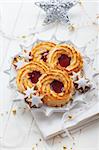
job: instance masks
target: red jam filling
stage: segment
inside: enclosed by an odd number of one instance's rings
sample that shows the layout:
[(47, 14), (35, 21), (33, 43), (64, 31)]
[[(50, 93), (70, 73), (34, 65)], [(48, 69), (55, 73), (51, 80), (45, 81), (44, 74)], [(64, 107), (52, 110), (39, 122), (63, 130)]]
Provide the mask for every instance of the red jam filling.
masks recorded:
[(59, 59), (59, 63), (62, 67), (66, 67), (70, 65), (71, 58), (64, 54), (63, 54), (59, 57), (58, 61)]
[(39, 79), (39, 78), (41, 75), (42, 74), (38, 71), (34, 71), (30, 73), (29, 74), (29, 79), (30, 79), (32, 83), (37, 83)]
[(63, 90), (64, 86), (62, 82), (57, 80), (54, 80), (50, 85), (51, 89), (55, 92), (57, 93), (61, 93)]
[(42, 53), (42, 55), (41, 59), (45, 62), (47, 61), (47, 56), (49, 52), (50, 51), (45, 51), (47, 52)]

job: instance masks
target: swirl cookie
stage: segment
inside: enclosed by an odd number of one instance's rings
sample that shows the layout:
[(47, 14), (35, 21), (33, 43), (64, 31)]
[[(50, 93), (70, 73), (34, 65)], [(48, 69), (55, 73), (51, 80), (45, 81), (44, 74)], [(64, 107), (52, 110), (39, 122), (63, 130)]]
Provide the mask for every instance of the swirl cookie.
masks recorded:
[(37, 87), (41, 95), (44, 95), (43, 100), (42, 98), (43, 103), (49, 106), (62, 106), (69, 102), (73, 93), (73, 83), (71, 79), (67, 73), (67, 72), (59, 70), (52, 70), (48, 72), (47, 73), (47, 74), (42, 75), (42, 76), (38, 82), (37, 85)]
[(39, 80), (40, 77), (47, 71), (47, 67), (46, 66), (41, 64), (42, 63), (34, 62), (29, 62), (29, 63), (20, 69), (18, 70), (17, 75), (16, 81), (18, 89), (21, 93), (24, 93), (25, 89), (26, 91), (28, 87), (30, 88), (34, 87)]
[(42, 42), (38, 43), (35, 47), (32, 48), (31, 55), (32, 56), (34, 61), (36, 61), (40, 62), (44, 64), (47, 64), (48, 55), (50, 50), (54, 47), (56, 46), (56, 44), (51, 42)]
[(83, 66), (83, 62), (81, 54), (73, 47), (67, 44), (63, 44), (65, 45), (58, 45), (54, 48), (52, 49), (54, 50), (50, 51), (48, 59), (48, 61), (51, 67), (55, 69), (66, 70), (70, 75), (73, 72), (77, 72), (81, 70)]

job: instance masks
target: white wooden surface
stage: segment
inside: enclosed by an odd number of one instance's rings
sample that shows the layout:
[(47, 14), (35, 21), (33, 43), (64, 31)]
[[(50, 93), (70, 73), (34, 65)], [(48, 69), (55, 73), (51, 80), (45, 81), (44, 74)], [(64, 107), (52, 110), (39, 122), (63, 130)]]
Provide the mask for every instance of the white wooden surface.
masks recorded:
[[(6, 150), (10, 149), (17, 150), (32, 150), (33, 147), (38, 150), (62, 150), (65, 144), (69, 150), (73, 147), (71, 142), (69, 138), (62, 138), (58, 136), (50, 140), (45, 142), (42, 138), (29, 111), (24, 104), (15, 104), (12, 109), (16, 109), (16, 115), (13, 115), (12, 111), (10, 112), (11, 105), (12, 101), (12, 91), (8, 88), (9, 76), (3, 73), (3, 72), (8, 65), (8, 61), (10, 58), (12, 56), (20, 50), (19, 44), (23, 42), (22, 36), (29, 34), (35, 30), (39, 31), (42, 27), (42, 22), (45, 15), (40, 9), (33, 5), (34, 1), (30, 1), (23, 0), (19, 1), (5, 0), (0, 0), (0, 10), (1, 14), (0, 23), (0, 77), (0, 142), (1, 140), (0, 150)], [(53, 34), (55, 34), (59, 41), (71, 39), (77, 46), (84, 46), (89, 41), (97, 36), (98, 30), (97, 26), (93, 25), (87, 26), (85, 25), (88, 23), (91, 24), (91, 21), (95, 20), (98, 9), (97, 4), (98, 6), (98, 1), (87, 0), (84, 4), (86, 10), (88, 14), (87, 17), (78, 5), (70, 12), (70, 17), (72, 18), (72, 22), (76, 23), (80, 26), (86, 26), (83, 29), (82, 27), (74, 32), (69, 32), (67, 28), (62, 25), (58, 25), (57, 30), (55, 25), (51, 28), (45, 27), (47, 30), (34, 36), (26, 37), (28, 43), (26, 44), (31, 44), (34, 39), (37, 38), (45, 40), (48, 39), (49, 41)], [(73, 135), (76, 145), (76, 150), (99, 150), (99, 121), (96, 121), (95, 123)], [(88, 51), (96, 49), (98, 44), (97, 45), (97, 39), (87, 45)], [(8, 39), (13, 37), (15, 40)], [(87, 18), (90, 16), (91, 20)], [(1, 32), (5, 32), (5, 35)], [(4, 140), (3, 138), (4, 135)]]

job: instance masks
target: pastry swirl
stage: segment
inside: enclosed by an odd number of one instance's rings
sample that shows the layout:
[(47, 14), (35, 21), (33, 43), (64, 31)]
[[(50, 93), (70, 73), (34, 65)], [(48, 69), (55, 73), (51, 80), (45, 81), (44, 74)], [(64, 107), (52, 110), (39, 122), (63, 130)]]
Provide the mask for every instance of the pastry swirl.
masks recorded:
[(17, 75), (16, 81), (18, 89), (21, 93), (25, 93), (24, 92), (28, 87), (30, 88), (34, 87), (37, 82), (38, 82), (40, 77), (47, 71), (47, 67), (46, 66), (41, 64), (42, 63), (34, 62), (29, 62), (29, 63), (20, 69), (18, 70)]
[(52, 49), (54, 50), (50, 51), (48, 59), (48, 61), (51, 67), (55, 69), (66, 70), (70, 75), (73, 72), (77, 72), (81, 70), (83, 66), (83, 62), (81, 54), (73, 47), (67, 44), (62, 44), (64, 45), (58, 45), (54, 48)]
[(51, 42), (42, 42), (38, 43), (35, 47), (32, 48), (31, 52), (31, 56), (32, 56), (34, 61), (37, 61), (47, 65), (47, 61), (49, 52), (53, 47), (55, 47), (56, 44)]
[(55, 70), (52, 70), (48, 72), (46, 73), (48, 74), (43, 74), (39, 81), (38, 80), (37, 86), (39, 91), (41, 95), (44, 95), (43, 100), (42, 98), (43, 103), (49, 106), (62, 106), (66, 104), (70, 99), (73, 93), (73, 83), (71, 79), (67, 73), (67, 72), (59, 70), (53, 69)]

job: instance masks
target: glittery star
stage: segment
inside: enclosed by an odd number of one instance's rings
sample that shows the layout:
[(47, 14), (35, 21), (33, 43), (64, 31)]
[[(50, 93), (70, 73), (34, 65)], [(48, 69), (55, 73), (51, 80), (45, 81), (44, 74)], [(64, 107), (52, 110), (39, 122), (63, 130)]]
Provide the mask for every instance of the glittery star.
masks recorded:
[(16, 71), (17, 70), (21, 68), (27, 63), (22, 60), (19, 60), (19, 61), (15, 63), (16, 67)]
[(30, 88), (28, 87), (26, 91), (24, 91), (25, 95), (25, 99), (27, 96), (29, 99), (31, 95), (37, 92), (34, 90), (34, 87)]
[(76, 0), (67, 1), (63, 0), (62, 1), (60, 0), (49, 0), (51, 1), (47, 1), (35, 2), (36, 5), (43, 9), (46, 13), (46, 17), (44, 21), (45, 25), (46, 24), (52, 23), (56, 21), (63, 23), (67, 23), (71, 22), (69, 20), (68, 14), (67, 14), (70, 9), (78, 3), (78, 1)]
[(89, 80), (84, 78), (84, 77), (83, 77), (78, 80), (74, 82), (77, 84), (78, 84), (78, 89), (81, 88), (83, 88), (84, 91), (85, 87), (89, 85)]
[(42, 104), (42, 100), (41, 102), (42, 97), (40, 96), (33, 95), (32, 98), (32, 105), (38, 107), (40, 107)]

